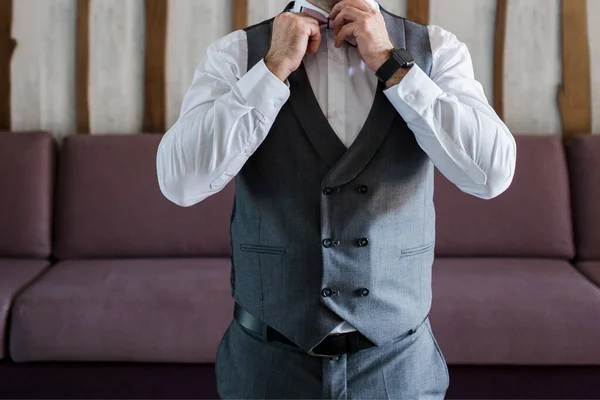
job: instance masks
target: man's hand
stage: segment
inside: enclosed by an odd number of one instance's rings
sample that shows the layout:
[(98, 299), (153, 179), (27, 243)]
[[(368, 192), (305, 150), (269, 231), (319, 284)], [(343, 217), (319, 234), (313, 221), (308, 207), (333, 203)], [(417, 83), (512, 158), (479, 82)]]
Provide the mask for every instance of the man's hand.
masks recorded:
[(348, 36), (355, 36), (357, 43), (357, 48), (362, 59), (371, 70), (375, 72), (388, 60), (394, 47), (388, 33), (383, 15), (363, 0), (342, 0), (333, 7), (329, 17), (335, 20), (336, 47), (341, 47)]
[(280, 14), (275, 18), (273, 28), (271, 46), (269, 51), (265, 59), (265, 63), (268, 69), (281, 80), (285, 81), (292, 72), (299, 68), (303, 58), (306, 53), (316, 53), (319, 47), (321, 40), (321, 31), (317, 20), (303, 13), (295, 13), (285, 12)]

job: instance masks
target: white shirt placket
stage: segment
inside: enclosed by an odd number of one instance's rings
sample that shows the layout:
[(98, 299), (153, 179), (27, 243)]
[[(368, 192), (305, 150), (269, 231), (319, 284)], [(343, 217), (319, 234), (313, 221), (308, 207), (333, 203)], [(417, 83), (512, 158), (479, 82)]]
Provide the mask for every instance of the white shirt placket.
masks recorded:
[(335, 47), (335, 37), (332, 31), (327, 31), (327, 51), (328, 65), (327, 69), (328, 93), (328, 97), (327, 101), (328, 107), (327, 118), (332, 128), (348, 148), (351, 144), (348, 139), (346, 132), (346, 123), (345, 119), (346, 107), (346, 82), (348, 74), (348, 69), (346, 53), (346, 46), (343, 46), (339, 49)]

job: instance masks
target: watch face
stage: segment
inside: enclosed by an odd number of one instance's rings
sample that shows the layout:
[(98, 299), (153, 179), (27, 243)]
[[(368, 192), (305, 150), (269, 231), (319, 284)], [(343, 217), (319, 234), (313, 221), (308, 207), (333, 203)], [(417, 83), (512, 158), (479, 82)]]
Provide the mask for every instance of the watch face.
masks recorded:
[(403, 67), (409, 67), (413, 66), (415, 60), (414, 59), (410, 53), (405, 49), (399, 48), (395, 49), (394, 49), (392, 53), (392, 57)]

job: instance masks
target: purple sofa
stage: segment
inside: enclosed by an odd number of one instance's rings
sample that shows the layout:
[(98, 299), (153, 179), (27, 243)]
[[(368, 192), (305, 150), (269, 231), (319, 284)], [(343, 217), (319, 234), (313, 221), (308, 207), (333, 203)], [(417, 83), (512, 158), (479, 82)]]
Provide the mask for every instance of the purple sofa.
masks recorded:
[(11, 304), (25, 288), (31, 282), (50, 266), (51, 242), (52, 198), (54, 171), (55, 145), (50, 135), (43, 133), (35, 133), (19, 134), (0, 132), (0, 338), (2, 345), (0, 349), (0, 361), (7, 356), (6, 346)]
[[(160, 135), (70, 136), (61, 145), (55, 172), (53, 142), (48, 134), (0, 134), (0, 295), (4, 351), (0, 356), (0, 397), (80, 398), (216, 398), (213, 364), (218, 343), (232, 316), (233, 304), (229, 287), (230, 259), (229, 221), (235, 188), (233, 182), (222, 192), (193, 207), (180, 209), (162, 197), (156, 180), (155, 157)], [(435, 198), (438, 222), (432, 325), (450, 368), (452, 381), (448, 398), (600, 398), (600, 190), (600, 137), (576, 138), (568, 148), (570, 169), (560, 138), (518, 136), (518, 169), (511, 189), (493, 201), (482, 201), (462, 193), (438, 174)]]
[(571, 141), (568, 148), (570, 166), (572, 190), (572, 200), (574, 207), (575, 234), (577, 249), (577, 267), (591, 280), (600, 286), (600, 138), (581, 136)]

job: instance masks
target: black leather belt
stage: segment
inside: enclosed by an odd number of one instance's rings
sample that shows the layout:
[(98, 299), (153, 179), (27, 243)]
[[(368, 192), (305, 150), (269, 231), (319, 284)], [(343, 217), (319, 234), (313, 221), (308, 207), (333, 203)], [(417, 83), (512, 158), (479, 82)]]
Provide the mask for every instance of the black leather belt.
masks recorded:
[[(376, 346), (372, 342), (363, 335), (357, 331), (347, 333), (330, 335), (326, 338), (309, 353), (314, 356), (333, 357), (337, 357), (343, 354), (352, 354), (365, 349)], [(296, 344), (271, 327), (267, 326), (261, 321), (246, 311), (236, 303), (234, 310), (234, 317), (239, 324), (245, 328), (262, 336), (265, 331), (269, 341), (275, 341), (299, 348)]]

